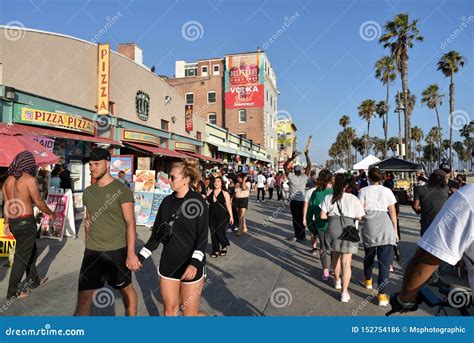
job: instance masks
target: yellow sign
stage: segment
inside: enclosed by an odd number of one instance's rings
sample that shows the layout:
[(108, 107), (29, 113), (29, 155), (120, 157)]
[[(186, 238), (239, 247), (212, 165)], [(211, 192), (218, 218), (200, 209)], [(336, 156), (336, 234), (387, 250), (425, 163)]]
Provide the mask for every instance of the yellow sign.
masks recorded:
[(4, 227), (4, 219), (0, 217), (0, 257), (8, 257), (11, 250), (15, 248), (16, 240), (12, 237), (14, 236), (5, 236)]
[(146, 143), (154, 145), (159, 147), (160, 145), (160, 137), (156, 136), (152, 134), (144, 133), (136, 131), (128, 130), (123, 130), (123, 139), (124, 141), (128, 141), (142, 143)]
[(195, 153), (196, 151), (196, 146), (190, 143), (175, 141), (174, 146), (175, 146), (175, 150), (179, 150), (184, 151)]
[(110, 79), (110, 44), (99, 44), (98, 47), (98, 101), (97, 114), (109, 114), (109, 101)]
[(94, 135), (95, 133), (95, 129), (93, 120), (76, 115), (51, 112), (36, 109), (26, 108), (21, 108), (21, 118), (15, 121), (29, 124), (59, 128), (82, 132)]

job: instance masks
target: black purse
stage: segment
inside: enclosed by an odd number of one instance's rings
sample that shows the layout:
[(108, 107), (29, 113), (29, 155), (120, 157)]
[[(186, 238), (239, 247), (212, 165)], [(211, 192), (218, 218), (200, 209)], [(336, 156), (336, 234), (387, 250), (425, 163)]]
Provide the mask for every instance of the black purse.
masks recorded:
[(340, 214), (340, 218), (342, 229), (342, 233), (338, 238), (338, 239), (348, 241), (353, 243), (357, 243), (360, 241), (360, 237), (358, 229), (353, 225), (346, 225), (343, 213), (341, 208), (338, 202), (337, 203), (338, 209)]
[(172, 215), (170, 219), (164, 222), (158, 227), (157, 232), (157, 240), (164, 245), (165, 244), (170, 240), (173, 235), (174, 231), (174, 226), (182, 211), (182, 206), (180, 206), (176, 212)]

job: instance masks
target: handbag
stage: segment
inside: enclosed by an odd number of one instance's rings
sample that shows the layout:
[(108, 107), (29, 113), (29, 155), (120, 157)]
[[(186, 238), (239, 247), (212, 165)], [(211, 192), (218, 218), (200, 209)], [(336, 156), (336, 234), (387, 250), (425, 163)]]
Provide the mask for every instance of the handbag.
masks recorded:
[(340, 218), (342, 229), (342, 233), (338, 238), (338, 239), (347, 241), (355, 243), (357, 243), (360, 241), (360, 237), (358, 229), (353, 225), (346, 225), (343, 213), (341, 208), (339, 204), (339, 202), (337, 202), (337, 206), (340, 214)]
[(174, 226), (182, 211), (182, 206), (180, 206), (176, 212), (172, 215), (170, 219), (164, 222), (158, 227), (157, 232), (157, 237), (158, 241), (164, 245), (170, 240), (173, 235), (174, 231)]

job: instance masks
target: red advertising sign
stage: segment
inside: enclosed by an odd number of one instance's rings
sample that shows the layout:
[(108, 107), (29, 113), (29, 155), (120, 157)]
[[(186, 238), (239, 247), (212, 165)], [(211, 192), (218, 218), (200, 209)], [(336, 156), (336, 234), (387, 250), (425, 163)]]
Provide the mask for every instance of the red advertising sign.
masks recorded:
[(193, 131), (193, 105), (186, 105), (185, 108), (185, 129), (188, 133), (189, 132)]
[(264, 107), (264, 85), (255, 85), (251, 86), (229, 86), (229, 92), (226, 92), (225, 97), (225, 107), (228, 108), (253, 107)]

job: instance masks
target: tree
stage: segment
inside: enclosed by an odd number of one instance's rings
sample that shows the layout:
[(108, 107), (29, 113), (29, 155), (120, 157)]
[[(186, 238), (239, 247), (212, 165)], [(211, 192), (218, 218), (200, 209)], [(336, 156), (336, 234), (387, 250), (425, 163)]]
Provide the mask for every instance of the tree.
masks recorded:
[(411, 119), (408, 110), (408, 50), (413, 47), (415, 41), (423, 41), (424, 38), (419, 34), (419, 30), (417, 26), (418, 18), (410, 22), (408, 13), (400, 13), (395, 16), (392, 21), (387, 22), (385, 26), (385, 33), (380, 37), (379, 42), (382, 43), (384, 48), (389, 48), (391, 52), (391, 56), (395, 61), (399, 72), (401, 76), (403, 97), (405, 121), (405, 138), (407, 145), (408, 160), (410, 157), (411, 151), (410, 143)]
[[(355, 132), (352, 128), (351, 132), (347, 132), (347, 128), (350, 123), (350, 117), (346, 115), (343, 115), (339, 120), (339, 125), (343, 128), (344, 136), (345, 134), (344, 140), (346, 144), (345, 147), (346, 147), (347, 155), (347, 163), (348, 169), (351, 164), (351, 156), (352, 158), (351, 149), (351, 142), (354, 137), (355, 133)], [(351, 134), (351, 137), (348, 136), (349, 133)]]
[[(419, 145), (420, 141), (423, 139), (424, 135), (422, 129), (416, 126), (411, 130), (411, 140), (413, 140), (415, 144), (415, 148)], [(421, 151), (418, 149), (416, 149), (419, 153)]]
[[(392, 56), (387, 55), (380, 58), (375, 64), (375, 77), (382, 82), (382, 84), (386, 86), (386, 91), (385, 110), (383, 114), (384, 132), (384, 153), (383, 157), (386, 158), (387, 156), (388, 127), (388, 117), (390, 108), (389, 103), (389, 91), (390, 85), (396, 78), (396, 69), (395, 62)], [(378, 112), (379, 116), (381, 114)]]
[(351, 144), (354, 149), (355, 155), (355, 161), (357, 161), (357, 153), (358, 153), (362, 156), (364, 155), (365, 151), (365, 143), (363, 139), (359, 138), (355, 138), (354, 140), (353, 138), (352, 144)]
[(358, 113), (361, 118), (367, 121), (367, 127), (366, 148), (366, 154), (368, 154), (369, 149), (368, 144), (368, 140), (370, 133), (370, 122), (376, 110), (376, 104), (375, 100), (371, 99), (366, 99), (359, 105), (358, 109)]
[(397, 147), (399, 142), (399, 138), (397, 137), (390, 137), (388, 140), (387, 144), (389, 149), (392, 151), (393, 155), (394, 157), (397, 150)]
[(386, 121), (387, 107), (386, 102), (384, 101), (379, 101), (376, 105), (376, 112), (379, 118), (381, 118), (383, 122), (384, 136), (384, 140), (383, 157), (385, 160), (386, 156), (386, 141), (388, 140), (387, 136), (387, 132), (385, 132), (388, 122)]
[[(441, 133), (441, 128), (438, 109), (438, 106), (442, 106), (442, 101), (444, 94), (439, 93), (439, 86), (436, 84), (432, 84), (427, 87), (422, 93), (421, 103), (426, 104), (429, 109), (434, 109), (436, 114), (438, 128)], [(441, 151), (441, 141), (438, 141), (438, 150)], [(441, 161), (441, 155), (438, 155), (438, 165)]]
[(453, 118), (455, 98), (454, 94), (455, 92), (454, 78), (454, 74), (458, 72), (460, 68), (464, 67), (466, 63), (465, 58), (455, 51), (449, 51), (448, 53), (444, 54), (438, 62), (437, 65), (438, 66), (437, 70), (440, 70), (446, 77), (450, 77), (449, 98), (450, 107), (449, 124), (450, 132), (449, 136), (450, 144), (449, 160), (452, 164), (452, 140)]
[(356, 131), (351, 127), (347, 127), (344, 131), (344, 135), (346, 140), (347, 146), (346, 144), (347, 148), (348, 164), (347, 169), (351, 169), (352, 163), (352, 154), (351, 150), (352, 142), (356, 137)]
[[(408, 98), (407, 107), (403, 106), (400, 107), (403, 107), (406, 113), (410, 118), (416, 103), (416, 96), (412, 94), (410, 90), (408, 90)], [(407, 152), (409, 148), (411, 145), (410, 139), (407, 140), (409, 141), (405, 141), (405, 153), (406, 157), (410, 156), (411, 151)], [(399, 100), (397, 96), (395, 99), (397, 106), (400, 106)], [(410, 128), (410, 132), (408, 137), (411, 138), (411, 130)], [(407, 133), (406, 128), (405, 126), (405, 133)]]
[(385, 141), (382, 139), (375, 137), (372, 138), (372, 144), (373, 142), (375, 156), (379, 158), (381, 152), (383, 155), (385, 145)]

